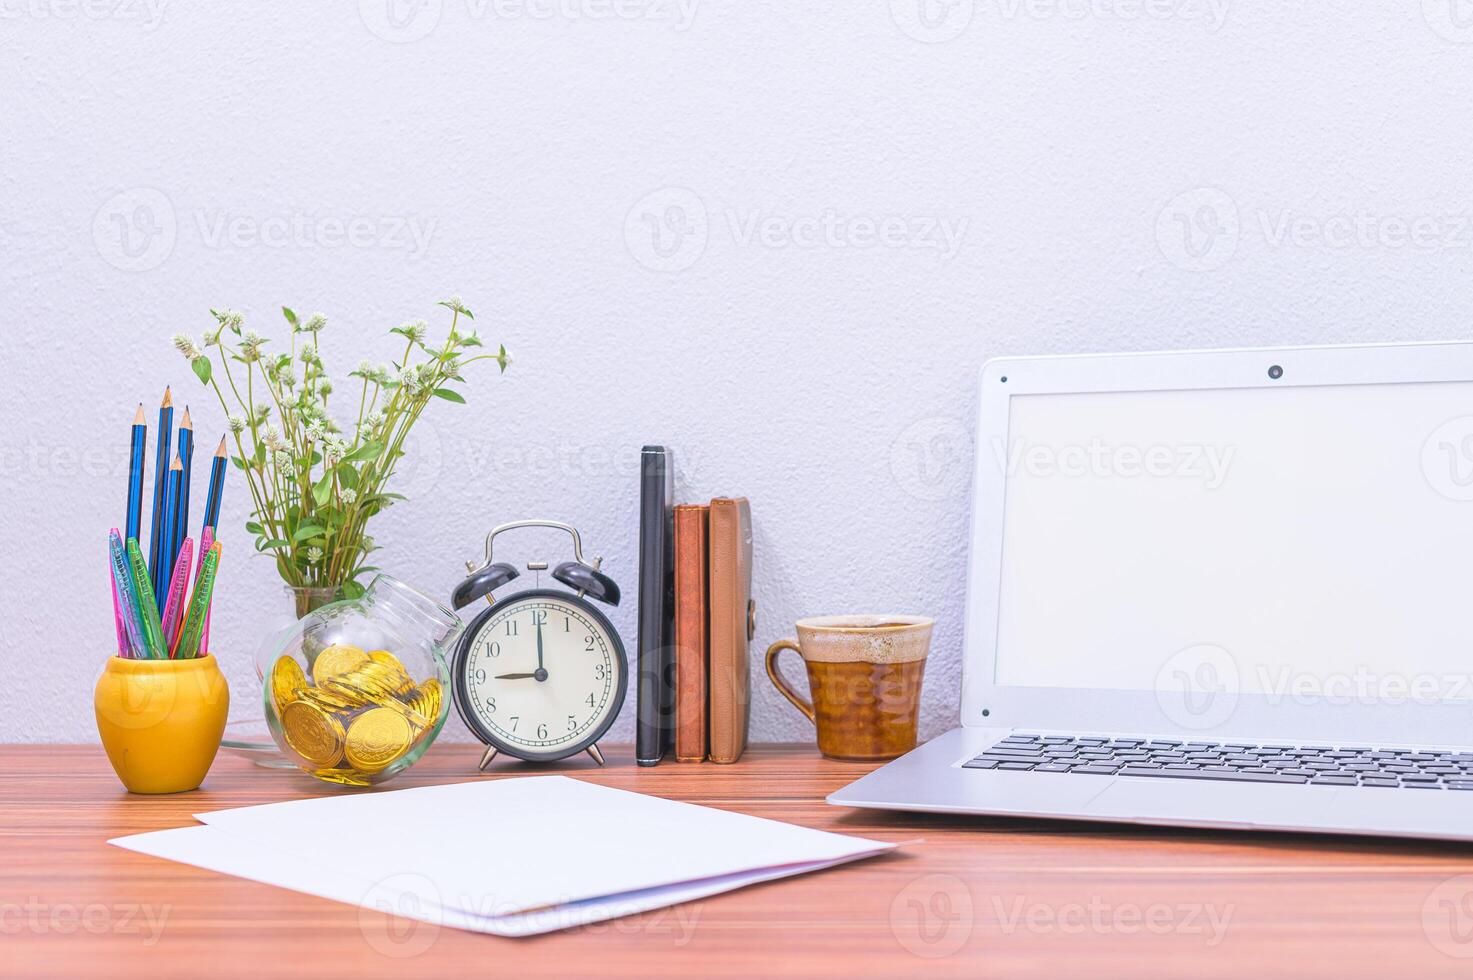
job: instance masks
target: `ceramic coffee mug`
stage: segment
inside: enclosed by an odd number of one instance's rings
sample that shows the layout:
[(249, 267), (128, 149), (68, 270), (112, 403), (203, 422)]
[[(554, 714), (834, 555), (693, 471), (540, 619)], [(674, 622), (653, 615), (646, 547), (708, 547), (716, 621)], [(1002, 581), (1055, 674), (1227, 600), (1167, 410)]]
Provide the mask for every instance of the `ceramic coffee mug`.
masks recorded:
[[(798, 640), (786, 639), (773, 644), (767, 652), (767, 673), (778, 690), (815, 724), (819, 749), (825, 757), (849, 761), (881, 761), (897, 758), (915, 747), (924, 667), (929, 650), (934, 620), (926, 617), (897, 615), (848, 615), (803, 619), (797, 623)], [(812, 700), (806, 700), (785, 681), (777, 667), (777, 657), (786, 648), (801, 654), (807, 669)]]

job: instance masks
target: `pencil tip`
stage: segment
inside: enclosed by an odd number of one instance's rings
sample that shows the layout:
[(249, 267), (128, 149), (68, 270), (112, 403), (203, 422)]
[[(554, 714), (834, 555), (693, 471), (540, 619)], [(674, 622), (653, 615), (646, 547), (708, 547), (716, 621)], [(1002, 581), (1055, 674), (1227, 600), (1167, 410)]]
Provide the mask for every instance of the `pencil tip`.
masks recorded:
[(187, 405), (184, 409), (181, 422), (180, 427), (186, 429), (192, 429), (193, 427), (189, 409)]
[(216, 454), (217, 457), (224, 458), (228, 456), (227, 442), (225, 436), (222, 436)]
[(182, 470), (183, 466), (181, 458), (176, 454), (170, 467), (173, 470)]
[(170, 408), (173, 406), (172, 393), (171, 387), (166, 387), (166, 391), (160, 408)]
[(136, 426), (142, 425), (146, 425), (146, 417), (144, 411), (143, 404), (140, 402), (138, 406), (133, 424)]

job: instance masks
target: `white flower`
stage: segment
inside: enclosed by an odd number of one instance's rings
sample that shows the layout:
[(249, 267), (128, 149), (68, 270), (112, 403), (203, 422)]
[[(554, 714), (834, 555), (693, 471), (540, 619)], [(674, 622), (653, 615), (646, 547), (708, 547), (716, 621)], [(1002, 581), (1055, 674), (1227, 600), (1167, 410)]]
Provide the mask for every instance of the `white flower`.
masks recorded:
[(230, 432), (237, 435), (243, 432), (247, 426), (247, 422), (243, 417), (236, 415), (230, 415), (227, 419), (227, 425)]
[(173, 345), (184, 357), (192, 363), (204, 355), (191, 337), (180, 332), (172, 338)]
[(318, 332), (325, 328), (327, 320), (326, 316), (319, 312), (311, 314), (304, 325), (304, 329), (309, 332)]
[(374, 370), (373, 379), (378, 385), (384, 385), (388, 383), (393, 379), (394, 373), (392, 365), (388, 364), (381, 364)]
[(285, 450), (278, 450), (273, 455), (273, 459), (276, 465), (280, 469), (292, 469), (295, 465), (295, 460), (291, 453)]
[(307, 549), (306, 554), (306, 558), (309, 564), (315, 565), (321, 562), (324, 556), (324, 552), (320, 547), (312, 546)]
[(241, 357), (249, 363), (257, 360), (261, 357), (261, 347), (266, 343), (266, 339), (253, 331), (247, 331), (241, 342), (240, 351)]
[(326, 425), (322, 420), (314, 418), (306, 422), (305, 433), (309, 441), (318, 441), (326, 432)]
[(399, 374), (399, 380), (401, 385), (408, 394), (416, 394), (419, 390), (421, 386), (420, 378), (417, 370), (413, 368), (406, 368)]
[(458, 295), (453, 295), (443, 302), (445, 305), (455, 310), (460, 311), (464, 309), (461, 297)]
[(240, 312), (226, 309), (213, 312), (222, 329), (230, 329), (234, 331), (239, 331), (243, 324), (244, 318)]
[(287, 450), (288, 446), (280, 431), (274, 425), (267, 428), (264, 436), (263, 441), (268, 450), (275, 452)]
[(461, 364), (459, 356), (452, 356), (443, 361), (443, 369), (447, 375), (454, 376), (460, 373)]
[(347, 455), (349, 448), (346, 440), (336, 436), (329, 436), (324, 441), (322, 452), (325, 460), (331, 464), (336, 464)]
[(311, 364), (317, 363), (318, 359), (318, 354), (316, 345), (309, 343), (303, 346), (299, 354), (299, 359), (302, 363)]
[(319, 383), (317, 387), (318, 392), (324, 396), (330, 395), (334, 391), (334, 387), (330, 379), (323, 378)]
[(405, 336), (415, 343), (423, 343), (428, 335), (428, 325), (426, 321), (422, 320), (416, 320), (404, 324), (401, 329)]
[(342, 502), (350, 506), (357, 502), (357, 491), (352, 488), (346, 488), (341, 491)]

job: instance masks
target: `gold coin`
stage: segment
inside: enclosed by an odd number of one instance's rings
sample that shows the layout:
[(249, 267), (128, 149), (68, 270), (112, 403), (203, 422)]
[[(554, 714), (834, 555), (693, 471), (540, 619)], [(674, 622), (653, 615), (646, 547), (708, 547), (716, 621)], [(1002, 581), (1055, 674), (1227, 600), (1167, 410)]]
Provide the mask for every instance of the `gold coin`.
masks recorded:
[(325, 688), (308, 687), (302, 690), (299, 695), (300, 699), (308, 701), (327, 711), (335, 711), (346, 710), (361, 706), (364, 702), (360, 699), (340, 694)]
[(374, 708), (365, 712), (354, 720), (347, 730), (345, 755), (349, 763), (362, 772), (376, 772), (385, 768), (409, 749), (414, 734), (410, 724), (403, 716), (388, 708)]
[(318, 655), (312, 666), (313, 678), (320, 687), (326, 679), (357, 669), (368, 660), (368, 656), (361, 648), (343, 644), (339, 644), (327, 648)]
[(442, 693), (439, 681), (435, 678), (431, 678), (418, 687), (418, 695), (415, 700), (415, 710), (428, 719), (432, 725), (438, 718), (442, 700)]
[(279, 717), (287, 705), (297, 698), (299, 692), (307, 687), (307, 677), (298, 663), (292, 656), (281, 656), (272, 668), (272, 690), (275, 707)]
[(413, 682), (408, 672), (396, 658), (384, 651), (375, 651), (369, 655), (371, 661), (360, 669), (385, 682), (399, 695), (407, 693), (413, 689)]
[(344, 750), (344, 735), (341, 723), (335, 718), (316, 705), (304, 700), (289, 703), (282, 713), (281, 721), (288, 744), (307, 761), (316, 767), (325, 768), (335, 766), (342, 759)]

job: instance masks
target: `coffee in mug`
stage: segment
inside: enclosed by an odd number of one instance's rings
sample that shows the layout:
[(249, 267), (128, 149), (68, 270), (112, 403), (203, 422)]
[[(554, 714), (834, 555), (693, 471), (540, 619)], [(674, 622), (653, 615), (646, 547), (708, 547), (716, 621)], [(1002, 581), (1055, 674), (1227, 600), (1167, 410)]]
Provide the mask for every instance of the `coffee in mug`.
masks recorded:
[[(924, 665), (928, 656), (934, 620), (919, 616), (861, 614), (801, 619), (797, 624), (798, 640), (786, 639), (773, 644), (767, 652), (767, 674), (779, 691), (815, 724), (820, 752), (828, 758), (850, 761), (883, 761), (893, 759), (915, 748)], [(804, 658), (812, 700), (806, 700), (787, 683), (777, 668), (778, 654), (789, 648)]]

